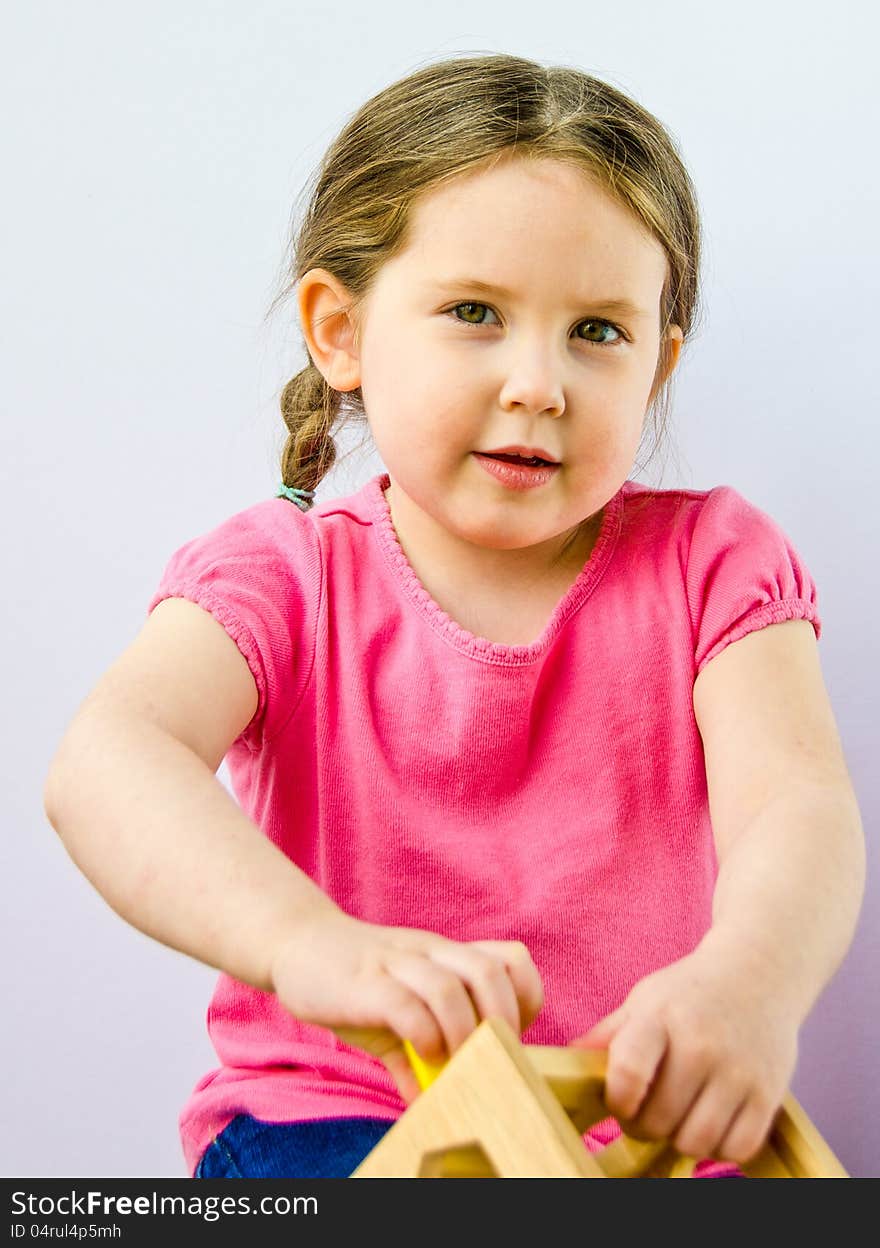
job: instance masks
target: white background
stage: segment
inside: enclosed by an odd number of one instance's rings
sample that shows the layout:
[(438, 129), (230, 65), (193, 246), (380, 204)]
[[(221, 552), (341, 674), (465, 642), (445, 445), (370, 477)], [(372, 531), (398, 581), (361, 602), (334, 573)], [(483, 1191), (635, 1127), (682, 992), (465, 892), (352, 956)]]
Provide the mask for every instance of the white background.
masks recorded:
[[(216, 1064), (204, 1020), (216, 973), (123, 923), (75, 867), (42, 812), (42, 784), (61, 735), (88, 690), (137, 632), (165, 561), (185, 541), (274, 492), (284, 432), (277, 401), (282, 384), (305, 363), (293, 305), (262, 326), (283, 262), (291, 207), (329, 141), (367, 97), (426, 62), (461, 53), (507, 52), (577, 66), (614, 84), (654, 112), (676, 137), (698, 189), (706, 236), (703, 326), (678, 371), (673, 423), (679, 463), (650, 484), (701, 489), (729, 483), (780, 522), (818, 584), (822, 664), (869, 839), (869, 889), (853, 948), (804, 1027), (793, 1090), (853, 1175), (880, 1175), (878, 1051), (877, 670), (878, 256), (876, 9), (867, 3), (614, 4), (396, 3), (101, 3), (5, 5), (0, 78), (3, 227), (0, 231), (3, 575), (5, 825), (0, 843), (6, 1016), (0, 1034), (4, 1078), (0, 1170), (5, 1176), (186, 1176), (176, 1119), (195, 1082)], [(318, 500), (350, 492), (384, 466), (366, 451), (322, 482)]]

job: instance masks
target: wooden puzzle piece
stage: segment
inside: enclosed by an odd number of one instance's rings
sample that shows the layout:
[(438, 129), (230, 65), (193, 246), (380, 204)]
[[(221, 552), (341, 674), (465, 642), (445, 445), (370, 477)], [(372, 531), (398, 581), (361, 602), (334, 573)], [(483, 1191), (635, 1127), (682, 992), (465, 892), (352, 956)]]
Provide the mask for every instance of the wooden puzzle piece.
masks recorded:
[[(698, 1159), (680, 1155), (668, 1141), (640, 1141), (623, 1135), (597, 1153), (590, 1153), (581, 1136), (586, 1129), (609, 1116), (604, 1100), (606, 1051), (554, 1046), (523, 1046), (508, 1024), (500, 1019), (485, 1020), (446, 1063), (426, 1064), (408, 1042), (403, 1042), (422, 1091), (351, 1176), (355, 1177), (691, 1177)], [(764, 1149), (741, 1169), (749, 1177), (848, 1177), (846, 1171), (791, 1093), (785, 1097)], [(382, 1053), (378, 1032), (340, 1033), (344, 1039)], [(386, 1040), (386, 1046), (401, 1043), (396, 1037)]]

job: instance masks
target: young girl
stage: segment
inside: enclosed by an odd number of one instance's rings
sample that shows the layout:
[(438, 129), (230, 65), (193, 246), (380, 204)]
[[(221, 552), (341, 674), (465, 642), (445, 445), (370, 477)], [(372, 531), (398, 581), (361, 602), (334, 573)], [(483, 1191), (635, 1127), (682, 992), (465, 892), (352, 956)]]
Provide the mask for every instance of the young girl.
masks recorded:
[[(454, 1052), (484, 1017), (504, 1017), (529, 1044), (608, 1046), (607, 1121), (584, 1138), (594, 1151), (620, 1133), (670, 1139), (708, 1175), (734, 1173), (761, 1148), (795, 1069), (798, 1029), (851, 942), (863, 887), (862, 825), (818, 663), (815, 583), (780, 526), (731, 487), (661, 491), (628, 479), (638, 448), (696, 320), (700, 230), (693, 187), (669, 135), (652, 115), (614, 88), (576, 70), (496, 54), (434, 63), (380, 92), (358, 111), (326, 153), (295, 245), (292, 278), (309, 362), (281, 394), (287, 437), (280, 490), (183, 545), (168, 562), (141, 634), (86, 699), (58, 751), (46, 789), (46, 810), (74, 859), (118, 912), (142, 931), (221, 970), (207, 1020), (220, 1065), (199, 1081), (180, 1116), (184, 1156), (192, 1176), (348, 1176), (417, 1094), (401, 1038), (431, 1061)], [(346, 406), (363, 414), (387, 470), (347, 497), (313, 500), (334, 459), (333, 434)], [(237, 803), (214, 776), (226, 756)]]

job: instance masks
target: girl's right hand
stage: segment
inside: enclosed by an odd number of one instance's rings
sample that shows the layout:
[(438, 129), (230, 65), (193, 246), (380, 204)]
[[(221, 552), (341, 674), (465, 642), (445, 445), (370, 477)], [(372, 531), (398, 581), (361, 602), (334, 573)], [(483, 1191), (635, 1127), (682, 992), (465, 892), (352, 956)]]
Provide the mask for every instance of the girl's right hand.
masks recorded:
[(369, 924), (331, 906), (304, 919), (275, 951), (271, 967), (272, 989), (282, 1005), (299, 1020), (329, 1027), (348, 1043), (370, 1050), (386, 1064), (407, 1104), (418, 1096), (419, 1087), (401, 1042), (406, 1037), (425, 1060), (434, 1064), (453, 1054), (484, 1018), (503, 1017), (519, 1036), (543, 1007), (543, 988), (538, 971), (525, 945), (517, 941), (484, 941), (458, 942), (425, 930)]

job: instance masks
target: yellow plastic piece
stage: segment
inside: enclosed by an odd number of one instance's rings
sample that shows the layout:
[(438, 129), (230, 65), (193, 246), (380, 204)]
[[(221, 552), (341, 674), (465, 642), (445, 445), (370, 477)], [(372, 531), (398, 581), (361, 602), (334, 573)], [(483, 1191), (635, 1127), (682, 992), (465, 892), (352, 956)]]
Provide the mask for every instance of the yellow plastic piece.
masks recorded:
[(437, 1063), (430, 1063), (421, 1058), (410, 1041), (404, 1038), (403, 1044), (404, 1049), (412, 1067), (420, 1088), (423, 1091), (433, 1083), (447, 1064), (448, 1059)]

